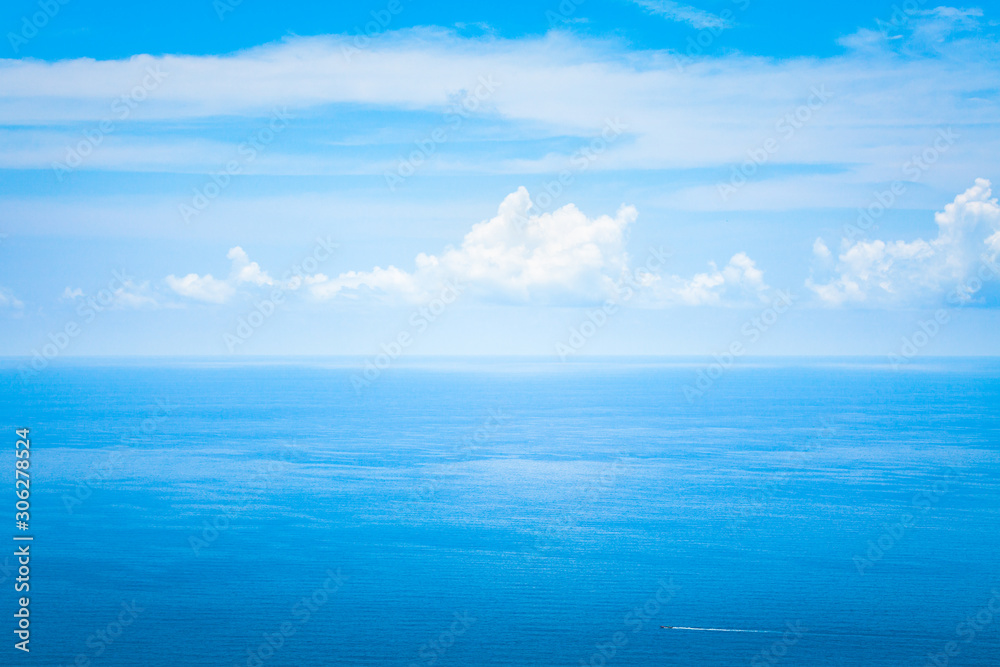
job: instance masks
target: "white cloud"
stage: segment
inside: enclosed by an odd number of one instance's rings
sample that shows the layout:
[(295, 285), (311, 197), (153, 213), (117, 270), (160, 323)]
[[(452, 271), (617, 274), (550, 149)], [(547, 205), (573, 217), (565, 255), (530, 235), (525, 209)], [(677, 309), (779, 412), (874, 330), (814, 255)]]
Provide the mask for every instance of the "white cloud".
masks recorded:
[[(120, 284), (116, 287), (110, 285), (105, 289), (90, 297), (98, 300), (103, 307), (122, 309), (132, 309), (146, 307), (158, 307), (160, 304), (150, 288), (149, 282), (145, 281), (137, 285), (130, 279), (120, 279), (116, 279)], [(80, 298), (89, 298), (82, 288), (72, 288), (67, 286), (59, 299), (66, 301), (73, 301)]]
[(711, 305), (742, 304), (757, 301), (763, 302), (769, 300), (768, 287), (763, 278), (763, 273), (747, 255), (741, 252), (733, 256), (721, 271), (711, 262), (711, 271), (697, 274), (688, 280), (675, 275), (662, 279), (656, 290), (657, 296), (666, 303), (680, 303), (688, 305)]
[(425, 296), (419, 289), (415, 277), (391, 265), (385, 269), (377, 267), (370, 271), (350, 271), (342, 273), (332, 280), (324, 274), (316, 274), (308, 283), (311, 288), (311, 293), (320, 298), (330, 298), (340, 294), (354, 299), (357, 295), (349, 292), (365, 289), (388, 294), (400, 294), (415, 300), (420, 300)]
[[(212, 274), (202, 275), (191, 273), (179, 278), (172, 274), (165, 278), (166, 285), (176, 293), (182, 296), (204, 302), (222, 304), (229, 300), (242, 285), (252, 285), (258, 287), (275, 285), (276, 281), (255, 262), (250, 260), (246, 252), (238, 245), (228, 251), (227, 258), (231, 260), (231, 268), (229, 276), (224, 279), (215, 278)], [(282, 287), (288, 289), (296, 289), (298, 285), (290, 282)]]
[(232, 271), (230, 280), (237, 285), (243, 283), (252, 283), (258, 286), (269, 285), (273, 285), (274, 281), (266, 272), (262, 271), (258, 263), (250, 261), (246, 252), (241, 247), (236, 246), (227, 253), (227, 257), (232, 261)]
[(458, 247), (448, 247), (439, 255), (418, 254), (415, 260), (416, 269), (410, 273), (393, 266), (360, 272), (351, 271), (312, 286), (314, 295), (325, 298), (365, 289), (415, 300), (424, 298), (449, 280), (465, 283), (483, 298), (515, 302), (591, 301), (606, 298), (614, 294), (614, 284), (628, 264), (624, 246), (624, 232), (637, 215), (633, 207), (622, 205), (614, 217), (605, 215), (590, 219), (571, 203), (551, 212), (542, 213), (535, 209), (525, 188), (521, 187), (502, 201), (495, 217), (474, 225)]
[[(939, 229), (937, 237), (929, 241), (920, 238), (910, 241), (863, 240), (851, 243), (845, 239), (832, 277), (823, 283), (809, 278), (805, 284), (827, 305), (858, 303), (889, 305), (919, 304), (937, 301), (950, 294), (959, 302), (969, 301), (978, 290), (970, 288), (979, 280), (990, 277), (990, 266), (1000, 253), (1000, 206), (992, 195), (990, 181), (979, 178), (973, 186), (958, 196), (934, 216)], [(814, 245), (814, 254), (821, 260), (828, 259), (829, 251), (819, 238)]]
[[(217, 116), (266, 117), (275, 106), (287, 105), (294, 114), (328, 118), (336, 104), (364, 104), (378, 111), (440, 112), (487, 74), (501, 84), (488, 98), (488, 114), (477, 111), (489, 128), (463, 126), (462, 137), (442, 146), (424, 168), (457, 171), (551, 171), (552, 161), (567, 163), (575, 147), (553, 156), (540, 152), (483, 154), (496, 142), (476, 142), (473, 154), (466, 142), (500, 130), (539, 141), (570, 135), (589, 140), (608, 118), (620, 117), (629, 132), (594, 163), (593, 170), (739, 166), (766, 138), (783, 137), (775, 124), (806, 102), (813, 86), (825, 86), (833, 96), (792, 140), (783, 142), (768, 164), (834, 166), (812, 174), (813, 186), (801, 197), (834, 192), (844, 172), (864, 175), (865, 183), (898, 178), (899, 166), (923, 150), (943, 123), (952, 124), (963, 139), (949, 154), (949, 162), (966, 173), (985, 173), (1000, 148), (1000, 100), (991, 93), (1000, 74), (1000, 47), (985, 38), (974, 47), (950, 37), (936, 43), (934, 54), (893, 52), (900, 40), (881, 39), (867, 46), (854, 43), (845, 54), (822, 58), (754, 58), (736, 53), (712, 58), (693, 58), (679, 69), (676, 54), (556, 33), (523, 39), (464, 38), (439, 29), (386, 32), (357, 55), (343, 55), (353, 38), (343, 35), (296, 38), (222, 56), (137, 56), (128, 60), (0, 61), (0, 124), (4, 125), (2, 167), (48, 168), (81, 140), (74, 122), (98, 122), (109, 114), (108, 103), (141, 81), (145, 67), (161, 67), (171, 78), (132, 112), (151, 132), (113, 133), (87, 159), (81, 169), (218, 170), (220, 154), (235, 153), (235, 145), (218, 146), (184, 120)], [(256, 173), (380, 174), (395, 167), (397, 155), (362, 150), (357, 157), (278, 141), (250, 167)], [(351, 134), (350, 141), (365, 145), (409, 144), (416, 137), (395, 118)], [(785, 183), (760, 195), (772, 204), (801, 196)], [(916, 15), (908, 20), (916, 33), (938, 18)], [(711, 185), (700, 206), (724, 207)], [(952, 178), (943, 166), (926, 176), (925, 184)], [(763, 172), (745, 190), (770, 182)], [(170, 129), (159, 133), (158, 120)]]
[(829, 260), (832, 256), (832, 254), (822, 238), (818, 238), (814, 241), (813, 248), (813, 252), (816, 257), (821, 260)]
[[(527, 190), (523, 186), (503, 200), (495, 217), (474, 225), (458, 247), (449, 247), (438, 255), (418, 254), (415, 259), (415, 269), (410, 273), (394, 266), (363, 271), (348, 271), (334, 278), (316, 275), (310, 291), (319, 298), (345, 297), (356, 298), (368, 292), (417, 302), (431, 296), (448, 281), (456, 282), (481, 299), (517, 303), (572, 305), (620, 298), (627, 276), (634, 276), (625, 247), (626, 230), (638, 215), (634, 207), (622, 205), (614, 216), (606, 215), (589, 218), (571, 203), (547, 214), (535, 209)], [(674, 275), (646, 274), (639, 282), (632, 278), (630, 285), (643, 293), (637, 301), (652, 306), (685, 305), (728, 305), (763, 300), (768, 289), (761, 272), (746, 254), (737, 252), (721, 270), (712, 263), (711, 271), (686, 278)]]
[(943, 47), (966, 38), (980, 30), (982, 26), (983, 11), (977, 8), (965, 9), (943, 6), (925, 10), (907, 8), (903, 9), (893, 5), (893, 11), (888, 20), (876, 19), (878, 30), (863, 28), (838, 40), (840, 44), (849, 48), (865, 51), (876, 51), (889, 50), (909, 55), (939, 53)]
[(722, 29), (730, 27), (730, 23), (725, 18), (697, 8), (670, 0), (631, 0), (636, 4), (644, 8), (648, 12), (675, 21), (687, 23), (698, 29), (710, 28), (717, 29)]
[(171, 274), (166, 277), (166, 283), (173, 291), (182, 296), (201, 301), (213, 303), (224, 303), (237, 291), (228, 281), (215, 279), (211, 274), (200, 276), (194, 273), (190, 273), (180, 279)]
[(157, 299), (151, 292), (148, 280), (138, 285), (127, 279), (123, 285), (113, 291), (114, 300), (113, 306), (119, 308), (130, 308), (157, 307), (160, 305)]
[(0, 308), (5, 308), (22, 309), (24, 305), (23, 302), (16, 298), (10, 290), (0, 287)]

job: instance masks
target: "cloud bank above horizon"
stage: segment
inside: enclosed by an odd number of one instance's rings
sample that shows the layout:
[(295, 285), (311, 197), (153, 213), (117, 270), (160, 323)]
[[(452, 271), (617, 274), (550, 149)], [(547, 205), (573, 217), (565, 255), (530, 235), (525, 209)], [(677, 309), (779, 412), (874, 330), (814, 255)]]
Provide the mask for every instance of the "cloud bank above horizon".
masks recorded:
[[(52, 59), (0, 59), (0, 167), (6, 175), (0, 196), (0, 318), (12, 325), (0, 337), (12, 351), (29, 349), (92, 300), (110, 313), (95, 322), (109, 342), (95, 332), (82, 349), (143, 351), (152, 322), (162, 350), (209, 349), (177, 332), (212, 329), (278, 294), (288, 304), (253, 349), (337, 350), (361, 348), (398, 318), (452, 285), (462, 293), (441, 349), (542, 349), (540, 321), (558, 322), (610, 302), (626, 306), (607, 350), (701, 350), (783, 294), (793, 294), (795, 309), (781, 325), (797, 332), (774, 350), (879, 350), (875, 337), (907, 325), (913, 309), (964, 307), (942, 346), (996, 350), (989, 333), (998, 310), (996, 156), (1000, 149), (1000, 48), (993, 8), (927, 6), (874, 16), (866, 6), (799, 8), (837, 21), (805, 25), (779, 8), (735, 0), (718, 4), (635, 0), (613, 6), (579, 5), (566, 21), (547, 22), (545, 7), (498, 30), (429, 21), (410, 9), (364, 38), (349, 33), (352, 19), (334, 11), (308, 37), (284, 33), (269, 23), (266, 8), (243, 6), (263, 30), (221, 48), (209, 24), (198, 38), (162, 30), (161, 42), (123, 35), (119, 47), (95, 51), (84, 42), (47, 47)], [(112, 269), (132, 272), (104, 290)], [(301, 252), (320, 237), (314, 249), (331, 262)], [(780, 38), (780, 22), (802, 29)], [(854, 224), (877, 208), (872, 225)]]
[[(448, 246), (438, 254), (418, 253), (410, 270), (391, 265), (345, 271), (331, 277), (320, 271), (275, 279), (238, 245), (229, 249), (230, 271), (224, 279), (194, 272), (162, 278), (159, 297), (151, 296), (146, 280), (138, 291), (130, 281), (119, 293), (119, 305), (139, 307), (169, 303), (171, 298), (221, 306), (243, 291), (264, 293), (275, 288), (292, 293), (300, 291), (315, 303), (366, 300), (387, 303), (422, 303), (454, 283), (478, 300), (491, 303), (571, 306), (623, 301), (622, 294), (636, 307), (710, 306), (737, 307), (769, 302), (775, 296), (756, 261), (744, 252), (735, 253), (721, 269), (710, 260), (708, 270), (687, 277), (668, 272), (672, 249), (649, 248), (644, 262), (636, 262), (626, 249), (629, 228), (638, 218), (636, 207), (621, 205), (615, 214), (590, 218), (571, 203), (550, 212), (541, 212), (523, 186), (503, 199), (494, 217), (473, 225), (457, 246)], [(890, 240), (842, 238), (836, 258), (822, 237), (813, 243), (813, 271), (802, 283), (813, 296), (813, 305), (827, 307), (916, 307), (946, 304), (1000, 307), (999, 293), (988, 283), (1000, 275), (1000, 208), (988, 180), (981, 178), (933, 216), (939, 231), (935, 239)], [(0, 292), (0, 305), (21, 304), (10, 295)], [(82, 297), (83, 292), (66, 287), (66, 294)]]

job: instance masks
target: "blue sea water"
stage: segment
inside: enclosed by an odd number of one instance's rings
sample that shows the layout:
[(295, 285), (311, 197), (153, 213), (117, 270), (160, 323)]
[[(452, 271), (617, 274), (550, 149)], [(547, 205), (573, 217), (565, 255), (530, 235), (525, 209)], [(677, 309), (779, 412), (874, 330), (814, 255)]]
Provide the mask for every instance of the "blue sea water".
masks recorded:
[(24, 382), (10, 360), (0, 366), (2, 444), (9, 535), (14, 535), (14, 428), (31, 427), (31, 654), (14, 650), (14, 542), (0, 530), (0, 609), (6, 625), (0, 663), (16, 665), (421, 665), (854, 665), (1000, 665), (1000, 597), (1000, 361), (931, 359), (894, 370), (874, 359), (747, 360), (706, 384), (702, 396), (684, 397), (708, 362), (696, 359), (610, 359), (567, 364), (530, 360), (418, 360), (396, 365), (356, 392), (357, 362), (350, 360), (269, 360), (255, 363), (177, 360), (63, 362)]

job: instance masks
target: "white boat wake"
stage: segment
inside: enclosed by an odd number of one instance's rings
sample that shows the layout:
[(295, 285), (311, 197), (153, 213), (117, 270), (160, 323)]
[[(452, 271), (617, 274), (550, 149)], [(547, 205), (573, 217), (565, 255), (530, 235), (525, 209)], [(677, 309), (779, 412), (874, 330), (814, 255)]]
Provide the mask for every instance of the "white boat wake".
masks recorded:
[(746, 629), (735, 629), (713, 628), (672, 626), (669, 628), (665, 628), (665, 626), (660, 626), (666, 629), (680, 630), (697, 631), (735, 632), (746, 633), (781, 633), (781, 631), (756, 630)]

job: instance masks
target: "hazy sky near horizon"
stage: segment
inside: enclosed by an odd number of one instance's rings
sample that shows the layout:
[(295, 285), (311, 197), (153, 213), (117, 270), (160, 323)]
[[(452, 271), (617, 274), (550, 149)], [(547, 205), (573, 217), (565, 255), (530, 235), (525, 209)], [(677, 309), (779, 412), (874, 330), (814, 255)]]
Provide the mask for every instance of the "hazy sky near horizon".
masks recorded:
[(181, 2), (166, 10), (127, 3), (17, 2), (0, 12), (0, 356), (115, 354), (373, 354), (398, 347), (404, 354), (714, 354), (738, 344), (742, 354), (1000, 354), (1000, 212), (996, 191), (1000, 186), (1000, 6), (995, 2), (955, 7), (924, 2), (828, 4), (718, 0), (690, 4), (663, 0), (530, 2), (485, 6), (394, 0), (339, 7), (327, 3)]

